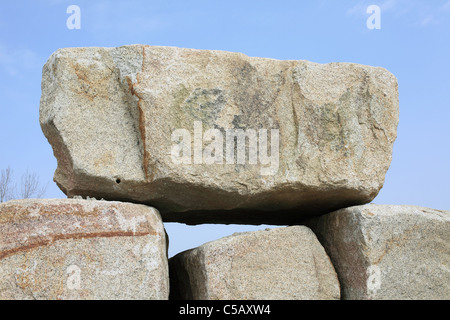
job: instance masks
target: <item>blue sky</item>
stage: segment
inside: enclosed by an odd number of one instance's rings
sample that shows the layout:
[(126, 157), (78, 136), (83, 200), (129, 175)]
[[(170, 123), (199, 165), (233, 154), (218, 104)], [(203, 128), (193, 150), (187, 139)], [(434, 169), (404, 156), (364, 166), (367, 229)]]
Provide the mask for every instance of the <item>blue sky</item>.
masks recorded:
[[(44, 183), (49, 182), (46, 198), (65, 198), (52, 180), (56, 164), (51, 148), (41, 131), (38, 119), (42, 67), (52, 52), (62, 47), (97, 46), (118, 46), (135, 43), (240, 52), (253, 56), (281, 59), (303, 59), (321, 63), (336, 62), (352, 62), (387, 68), (398, 78), (400, 97), (400, 122), (391, 165), (383, 188), (373, 203), (386, 204), (411, 204), (446, 210), (450, 210), (450, 21), (450, 0), (445, 0), (325, 1), (266, 1), (262, 0), (192, 1), (131, 1), (117, 0), (92, 1), (70, 0), (12, 1), (0, 0), (0, 169), (11, 166), (17, 178), (27, 170), (38, 173)], [(265, 226), (235, 226), (207, 225), (192, 227), (176, 224), (165, 224), (170, 237), (170, 255), (237, 231), (261, 229)], [(67, 7), (73, 4), (81, 8), (81, 30), (70, 30), (66, 27)], [(369, 30), (365, 24), (369, 16), (366, 12), (368, 5), (378, 5), (381, 10), (381, 30)]]

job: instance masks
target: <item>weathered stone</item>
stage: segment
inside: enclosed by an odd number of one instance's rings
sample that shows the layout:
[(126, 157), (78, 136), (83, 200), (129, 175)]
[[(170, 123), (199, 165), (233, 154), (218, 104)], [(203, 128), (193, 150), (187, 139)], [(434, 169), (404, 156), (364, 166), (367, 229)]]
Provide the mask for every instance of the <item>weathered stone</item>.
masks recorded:
[(159, 213), (155, 209), (141, 205), (117, 202), (93, 201), (68, 199), (62, 200), (24, 200), (12, 201), (0, 204), (0, 300), (7, 299), (144, 299), (169, 299), (168, 266), (165, 233)]
[[(76, 195), (144, 203), (158, 208), (164, 220), (191, 223), (238, 223), (295, 224), (307, 215), (321, 214), (345, 207), (370, 202), (381, 189), (389, 165), (398, 122), (398, 94), (396, 77), (384, 69), (348, 63), (319, 64), (305, 61), (285, 61), (249, 57), (239, 53), (136, 45), (116, 48), (69, 48), (56, 51), (43, 68), (40, 120), (43, 131), (51, 144), (58, 162), (54, 180), (70, 198)], [(247, 144), (234, 145), (233, 130), (244, 138), (246, 133), (250, 138)]]
[(293, 226), (252, 232), (238, 233), (231, 236), (207, 243), (194, 249), (183, 252), (170, 259), (169, 264), (171, 287), (171, 298), (176, 299), (204, 300), (245, 299), (275, 299), (280, 300), (303, 299), (340, 299), (340, 289), (335, 271), (327, 255), (314, 234), (309, 228), (302, 226)]
[(413, 206), (381, 205), (366, 205), (348, 208), (340, 210), (311, 221), (311, 225), (329, 255), (338, 274), (344, 299), (446, 299), (450, 299), (450, 211), (443, 211)]

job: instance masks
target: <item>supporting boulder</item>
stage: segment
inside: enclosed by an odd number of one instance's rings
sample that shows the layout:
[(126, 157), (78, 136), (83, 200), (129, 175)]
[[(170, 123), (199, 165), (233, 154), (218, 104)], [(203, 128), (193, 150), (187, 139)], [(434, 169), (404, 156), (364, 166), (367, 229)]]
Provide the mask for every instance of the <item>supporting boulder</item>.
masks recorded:
[(251, 232), (239, 233), (207, 243), (197, 248), (180, 253), (169, 260), (172, 299), (205, 300), (301, 300), (340, 299), (340, 290), (338, 280), (331, 262), (314, 234), (309, 228), (302, 226), (295, 226)]
[(329, 255), (338, 274), (344, 299), (377, 299), (396, 300), (400, 299), (421, 300), (450, 299), (450, 216), (450, 212), (414, 206), (388, 205), (374, 205), (373, 204), (342, 209), (309, 222)]
[(0, 204), (0, 300), (9, 299), (17, 300), (32, 299), (54, 300), (67, 299), (83, 300), (150, 299), (163, 300), (168, 299), (169, 289), (166, 234), (158, 211), (147, 206), (117, 202), (93, 201), (66, 199), (67, 200), (17, 200)]

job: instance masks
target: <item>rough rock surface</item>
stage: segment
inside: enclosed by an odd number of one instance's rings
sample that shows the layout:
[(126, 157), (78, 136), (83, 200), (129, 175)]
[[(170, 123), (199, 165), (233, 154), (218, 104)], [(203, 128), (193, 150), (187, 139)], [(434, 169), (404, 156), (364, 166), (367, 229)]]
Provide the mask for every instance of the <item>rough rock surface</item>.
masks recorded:
[(165, 233), (159, 213), (155, 209), (141, 205), (117, 202), (109, 202), (65, 199), (66, 200), (18, 200), (0, 204), (0, 300), (7, 299), (51, 299), (168, 299), (169, 291), (168, 268)]
[(329, 259), (313, 232), (309, 228), (302, 226), (293, 226), (252, 232), (238, 233), (231, 236), (210, 242), (194, 249), (182, 252), (169, 260), (171, 288), (171, 298), (176, 299), (204, 300), (243, 299), (277, 299), (281, 300), (302, 299), (340, 299), (340, 290), (337, 276)]
[[(142, 203), (158, 208), (164, 220), (191, 223), (237, 223), (296, 224), (301, 218), (371, 201), (382, 187), (390, 162), (398, 121), (398, 91), (396, 78), (383, 68), (346, 63), (319, 64), (306, 61), (286, 61), (249, 57), (239, 53), (134, 45), (115, 48), (70, 48), (57, 50), (49, 59), (43, 69), (40, 121), (42, 129), (52, 146), (58, 163), (54, 178), (61, 189), (70, 197), (77, 195)], [(232, 129), (241, 137), (249, 136), (246, 143), (233, 138)]]
[(428, 299), (450, 299), (450, 211), (443, 211), (414, 206), (382, 205), (366, 205), (343, 209), (321, 217), (310, 224), (329, 255), (338, 274), (344, 299)]

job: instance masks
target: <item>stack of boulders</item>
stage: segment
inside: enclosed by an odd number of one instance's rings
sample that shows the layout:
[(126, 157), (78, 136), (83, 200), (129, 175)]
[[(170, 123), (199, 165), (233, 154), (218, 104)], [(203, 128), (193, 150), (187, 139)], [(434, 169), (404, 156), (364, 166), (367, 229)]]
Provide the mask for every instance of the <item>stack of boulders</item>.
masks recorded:
[[(69, 199), (25, 200), (11, 201), (0, 205), (0, 299), (193, 299), (450, 299), (450, 212), (419, 207), (369, 204), (381, 189), (391, 161), (399, 114), (397, 79), (385, 69), (348, 63), (319, 64), (306, 61), (283, 61), (253, 57), (227, 52), (133, 45), (116, 48), (70, 48), (57, 50), (43, 67), (40, 121), (43, 132), (52, 146), (58, 164), (54, 180)], [(192, 224), (210, 223), (265, 224), (281, 226), (271, 229), (235, 234), (178, 254), (169, 260), (167, 254), (168, 240), (162, 221)]]

